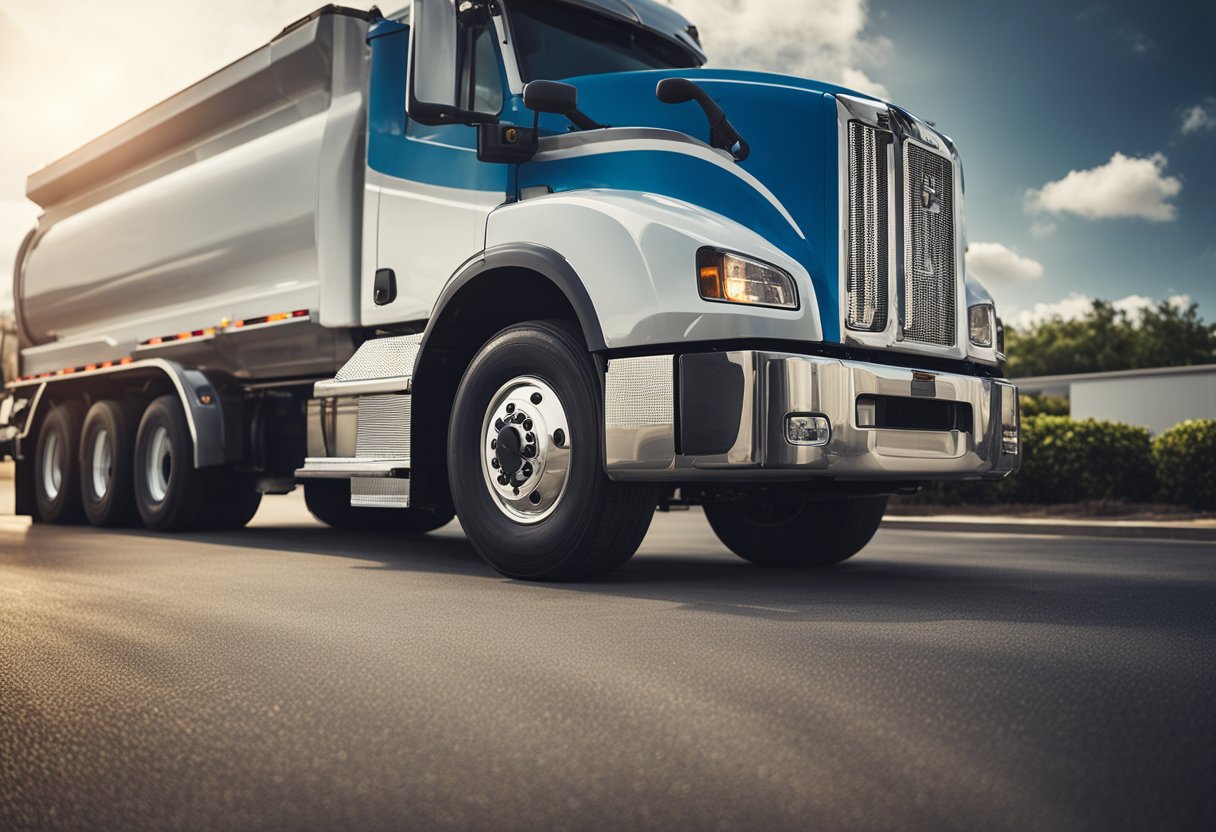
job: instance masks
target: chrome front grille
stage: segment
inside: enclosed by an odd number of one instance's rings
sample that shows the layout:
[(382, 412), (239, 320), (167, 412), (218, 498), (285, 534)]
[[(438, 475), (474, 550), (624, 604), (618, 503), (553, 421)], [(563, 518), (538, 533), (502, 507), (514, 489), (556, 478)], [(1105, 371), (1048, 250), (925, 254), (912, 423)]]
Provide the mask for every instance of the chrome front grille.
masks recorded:
[(847, 325), (854, 330), (882, 331), (887, 325), (889, 264), (888, 148), (892, 140), (892, 134), (852, 121), (848, 126), (849, 156), (848, 246), (846, 271)]
[(956, 258), (954, 220), (952, 161), (909, 141), (903, 147), (904, 237), (904, 309), (903, 336), (905, 340), (951, 348), (956, 342)]

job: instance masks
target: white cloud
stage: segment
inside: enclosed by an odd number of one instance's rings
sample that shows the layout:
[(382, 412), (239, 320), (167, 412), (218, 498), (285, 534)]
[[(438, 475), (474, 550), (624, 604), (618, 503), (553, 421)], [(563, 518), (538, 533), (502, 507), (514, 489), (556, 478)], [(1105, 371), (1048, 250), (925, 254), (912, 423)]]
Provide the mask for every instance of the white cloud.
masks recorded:
[(815, 78), (844, 85), (885, 99), (889, 97), (887, 87), (872, 78), (861, 66), (880, 64), (891, 48), (889, 41), (866, 33), (868, 11), (867, 0), (685, 0), (670, 0), (671, 4), (698, 26), (712, 66), (756, 69)]
[(1070, 213), (1088, 219), (1121, 218), (1138, 218), (1156, 222), (1172, 221), (1177, 215), (1177, 207), (1169, 201), (1181, 191), (1182, 183), (1178, 177), (1166, 175), (1167, 158), (1161, 152), (1142, 158), (1132, 157), (1116, 152), (1106, 164), (1086, 170), (1072, 170), (1064, 177), (1027, 193), (1027, 207), (1031, 210), (1057, 214)]
[(985, 282), (997, 285), (1005, 283), (1035, 281), (1042, 277), (1044, 270), (1043, 265), (1037, 261), (1019, 254), (1002, 244), (994, 242), (978, 242), (970, 244), (966, 257), (967, 269)]
[(1031, 224), (1030, 231), (1032, 236), (1036, 238), (1042, 238), (1050, 236), (1058, 230), (1058, 223), (1047, 221), (1036, 220)]
[[(1036, 303), (1032, 309), (1019, 311), (1013, 321), (1018, 328), (1023, 329), (1057, 318), (1064, 320), (1074, 320), (1082, 317), (1092, 309), (1094, 298), (1080, 293), (1072, 293), (1060, 301)], [(1133, 294), (1110, 302), (1114, 308), (1125, 313), (1133, 324), (1138, 324), (1145, 310), (1156, 307), (1159, 302), (1147, 296)], [(1180, 310), (1185, 310), (1192, 302), (1191, 296), (1186, 294), (1172, 294), (1165, 299), (1168, 304)]]
[(1216, 130), (1216, 99), (1209, 98), (1202, 102), (1184, 110), (1182, 114), (1180, 129), (1182, 134), (1186, 135), (1206, 131)]

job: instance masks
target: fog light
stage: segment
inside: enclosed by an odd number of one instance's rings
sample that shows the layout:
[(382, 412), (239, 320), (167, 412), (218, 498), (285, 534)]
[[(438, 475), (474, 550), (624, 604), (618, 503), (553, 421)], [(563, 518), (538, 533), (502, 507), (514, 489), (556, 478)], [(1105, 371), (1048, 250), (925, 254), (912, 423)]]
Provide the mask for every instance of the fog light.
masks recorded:
[(1019, 417), (1018, 394), (1017, 388), (1011, 385), (1000, 385), (1001, 393), (1001, 452), (1006, 455), (1015, 456), (1019, 454)]
[(818, 415), (798, 414), (790, 414), (786, 420), (786, 437), (789, 442), (796, 445), (817, 446), (826, 445), (830, 438), (830, 423), (827, 417)]

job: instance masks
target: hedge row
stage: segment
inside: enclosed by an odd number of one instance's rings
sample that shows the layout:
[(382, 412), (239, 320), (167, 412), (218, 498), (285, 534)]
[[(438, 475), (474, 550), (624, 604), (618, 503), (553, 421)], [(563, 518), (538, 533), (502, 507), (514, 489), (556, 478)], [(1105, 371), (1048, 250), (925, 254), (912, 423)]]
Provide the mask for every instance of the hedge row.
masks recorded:
[(1149, 502), (1154, 500), (1201, 509), (1216, 509), (1216, 420), (1187, 421), (1163, 433), (1152, 441), (1146, 428), (1091, 419), (1075, 420), (1064, 415), (1022, 414), (1022, 467), (1017, 474), (998, 483), (941, 483), (926, 489), (918, 502), (978, 504), (1011, 503), (1050, 504), (1103, 500), (1108, 501)]
[(1152, 448), (1156, 464), (1160, 498), (1166, 502), (1204, 510), (1216, 510), (1216, 419), (1186, 421), (1162, 433), (1153, 440)]

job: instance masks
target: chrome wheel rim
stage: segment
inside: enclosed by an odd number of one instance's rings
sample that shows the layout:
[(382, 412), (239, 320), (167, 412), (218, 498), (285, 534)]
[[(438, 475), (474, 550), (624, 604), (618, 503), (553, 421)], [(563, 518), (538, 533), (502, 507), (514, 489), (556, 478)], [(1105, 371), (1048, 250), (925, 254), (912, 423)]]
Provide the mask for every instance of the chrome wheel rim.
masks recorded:
[(105, 498), (108, 492), (113, 470), (113, 450), (110, 440), (110, 436), (107, 430), (101, 429), (94, 436), (90, 455), (91, 467), (91, 482), (94, 497), (99, 501)]
[(527, 524), (540, 522), (553, 513), (564, 495), (569, 481), (571, 437), (566, 413), (558, 395), (546, 382), (532, 376), (520, 376), (504, 384), (490, 400), (483, 422), (481, 460), (484, 480), (495, 504), (504, 515), (516, 522)]
[(155, 502), (162, 502), (166, 497), (173, 464), (171, 444), (168, 429), (162, 425), (155, 428), (148, 444), (145, 463), (145, 479), (149, 496)]
[(64, 445), (58, 432), (54, 431), (47, 436), (47, 440), (44, 446), (42, 462), (42, 480), (45, 496), (51, 501), (55, 500), (58, 496), (62, 487), (64, 476)]

